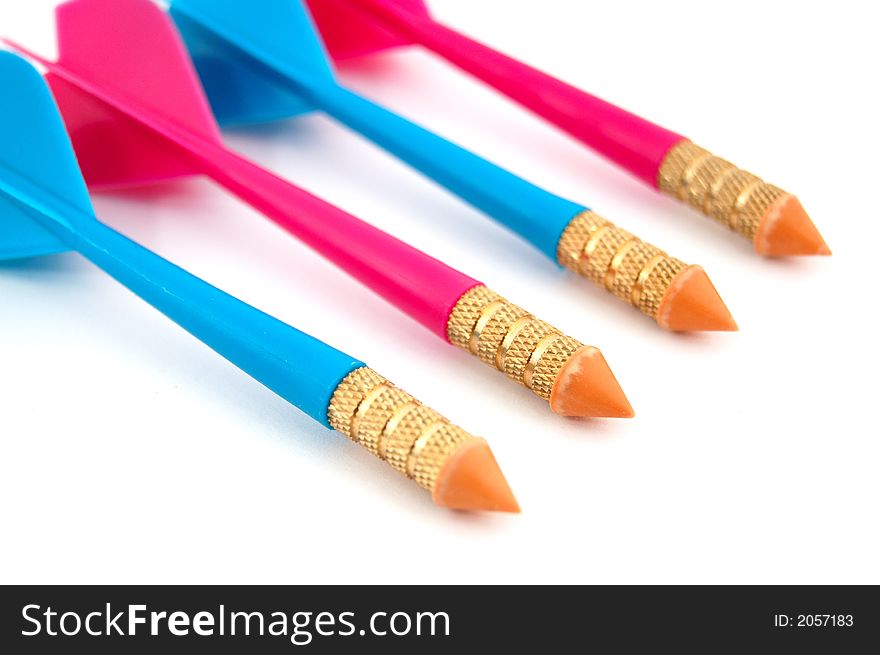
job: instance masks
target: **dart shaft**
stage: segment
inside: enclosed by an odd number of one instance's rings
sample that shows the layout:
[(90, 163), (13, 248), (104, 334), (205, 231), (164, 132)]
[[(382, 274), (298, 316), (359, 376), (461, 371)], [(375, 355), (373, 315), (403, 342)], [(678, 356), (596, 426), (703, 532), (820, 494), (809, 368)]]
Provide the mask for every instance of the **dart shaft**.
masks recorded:
[(454, 304), (466, 290), (476, 285), (477, 281), (338, 208), (312, 195), (224, 148), (205, 145), (200, 150), (203, 166), (212, 178), (336, 265), (444, 339), (446, 320)]
[(390, 0), (334, 0), (359, 10), (382, 26), (431, 50), (453, 64), (478, 78), (591, 147), (652, 186), (657, 187), (657, 173), (667, 151), (685, 137), (665, 129), (486, 46), (430, 19), (410, 12)]
[(533, 244), (554, 261), (557, 243), (568, 222), (585, 208), (534, 185), (479, 156), (344, 88), (331, 84), (320, 84), (310, 91), (315, 101), (324, 111), (389, 152)]
[[(27, 195), (27, 186), (16, 182), (17, 196), (26, 198), (22, 206), (33, 207), (31, 213), (36, 221), (59, 239), (239, 368), (312, 417), (329, 426), (327, 410), (331, 398), (341, 380), (362, 363), (231, 296), (144, 248), (87, 215), (60, 204), (52, 196)], [(3, 170), (3, 179), (10, 179), (8, 172)]]

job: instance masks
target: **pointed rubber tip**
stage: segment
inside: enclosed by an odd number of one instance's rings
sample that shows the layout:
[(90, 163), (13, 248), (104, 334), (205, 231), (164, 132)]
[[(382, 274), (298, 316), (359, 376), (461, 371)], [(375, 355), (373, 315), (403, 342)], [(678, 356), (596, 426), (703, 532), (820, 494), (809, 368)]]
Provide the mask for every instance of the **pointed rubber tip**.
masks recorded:
[(550, 397), (550, 407), (556, 413), (564, 416), (601, 418), (630, 418), (634, 416), (634, 411), (627, 398), (601, 352), (596, 347), (586, 346), (575, 352), (559, 373)]
[(665, 329), (672, 331), (738, 331), (738, 326), (705, 271), (700, 266), (689, 266), (678, 274), (671, 283), (661, 303), (657, 319), (658, 324)]
[(520, 508), (487, 442), (481, 438), (468, 442), (458, 449), (445, 464), (438, 477), (433, 494), (433, 500), (437, 505), (457, 510), (478, 511), (492, 511), (516, 513), (520, 512)]
[(790, 194), (785, 194), (779, 198), (770, 206), (760, 222), (754, 241), (755, 251), (762, 255), (775, 257), (790, 256), (831, 256), (831, 250), (796, 197)]

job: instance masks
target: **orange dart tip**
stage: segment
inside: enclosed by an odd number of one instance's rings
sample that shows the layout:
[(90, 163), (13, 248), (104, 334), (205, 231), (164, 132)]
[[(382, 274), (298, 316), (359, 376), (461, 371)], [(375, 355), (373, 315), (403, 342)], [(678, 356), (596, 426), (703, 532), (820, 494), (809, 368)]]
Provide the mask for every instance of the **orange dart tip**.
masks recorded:
[(659, 325), (665, 329), (672, 331), (738, 331), (738, 326), (705, 271), (700, 266), (688, 266), (677, 275), (670, 285), (662, 301), (657, 318)]
[(458, 450), (449, 457), (439, 474), (432, 495), (436, 505), (456, 510), (477, 511), (493, 511), (519, 513), (520, 508), (487, 442), (478, 438), (469, 440), (461, 445)]
[(585, 346), (573, 354), (559, 373), (550, 396), (550, 407), (556, 413), (564, 416), (602, 418), (630, 418), (634, 416), (634, 411), (618, 382), (599, 349), (591, 346)]
[(784, 194), (771, 204), (761, 219), (754, 240), (755, 249), (757, 253), (768, 256), (808, 256), (813, 255), (826, 256), (831, 255), (831, 251), (799, 201), (794, 195)]

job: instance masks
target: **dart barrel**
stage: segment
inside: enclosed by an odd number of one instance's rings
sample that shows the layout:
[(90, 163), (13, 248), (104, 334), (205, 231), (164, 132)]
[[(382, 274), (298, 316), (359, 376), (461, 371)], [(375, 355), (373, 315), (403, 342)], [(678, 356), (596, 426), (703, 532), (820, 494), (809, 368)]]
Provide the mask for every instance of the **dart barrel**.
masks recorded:
[(332, 397), (328, 410), (329, 421), (332, 427), (365, 448), (428, 491), (433, 493), (440, 473), (447, 461), (461, 446), (478, 439), (450, 422), (437, 412), (427, 407), (371, 369), (363, 366), (352, 372), (340, 383)]
[(742, 169), (685, 139), (672, 147), (665, 157), (659, 169), (658, 186), (663, 192), (687, 204), (751, 241), (755, 238), (762, 220), (767, 214), (770, 207), (788, 193), (781, 189)]
[(591, 211), (586, 211), (575, 217), (564, 231), (557, 248), (557, 259), (561, 265), (597, 284), (650, 317), (657, 320), (662, 302), (674, 279), (687, 267), (685, 263), (667, 254)]
[(559, 374), (574, 354), (586, 346), (582, 343), (535, 317), (525, 310), (511, 303), (481, 284), (470, 290), (458, 301), (450, 315), (446, 332), (451, 343), (477, 356), (484, 362), (502, 372), (516, 382), (524, 386), (543, 399), (549, 400)]

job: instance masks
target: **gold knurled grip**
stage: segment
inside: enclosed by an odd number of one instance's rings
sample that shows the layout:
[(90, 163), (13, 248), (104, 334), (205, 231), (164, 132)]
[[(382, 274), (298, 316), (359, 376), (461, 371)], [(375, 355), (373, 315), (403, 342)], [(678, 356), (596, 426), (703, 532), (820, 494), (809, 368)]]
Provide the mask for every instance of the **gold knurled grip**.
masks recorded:
[(332, 427), (358, 443), (427, 490), (433, 492), (440, 472), (451, 455), (465, 442), (476, 438), (452, 424), (438, 413), (422, 404), (407, 393), (394, 386), (383, 377), (365, 366), (352, 372), (340, 383), (332, 397), (328, 410), (329, 421)]
[(585, 346), (501, 297), (484, 286), (480, 285), (470, 290), (458, 301), (450, 315), (447, 326), (447, 332), (450, 342), (476, 355), (483, 361), (529, 389), (545, 400), (549, 399), (558, 375), (573, 354)]
[(602, 286), (619, 298), (656, 320), (663, 299), (672, 281), (687, 265), (610, 222), (590, 210), (575, 216), (564, 232), (557, 248), (557, 258), (561, 265)]
[(658, 183), (661, 190), (674, 197), (687, 203), (704, 214), (713, 218), (750, 240), (754, 240), (760, 223), (770, 206), (786, 192), (718, 157), (685, 139), (671, 148), (660, 167)]

